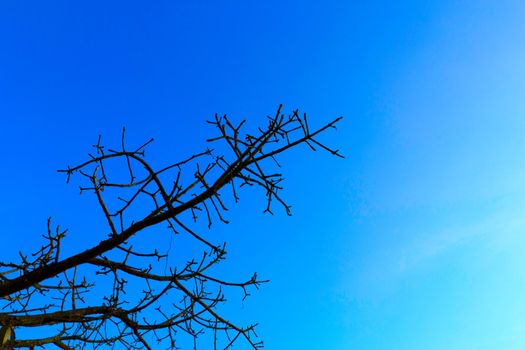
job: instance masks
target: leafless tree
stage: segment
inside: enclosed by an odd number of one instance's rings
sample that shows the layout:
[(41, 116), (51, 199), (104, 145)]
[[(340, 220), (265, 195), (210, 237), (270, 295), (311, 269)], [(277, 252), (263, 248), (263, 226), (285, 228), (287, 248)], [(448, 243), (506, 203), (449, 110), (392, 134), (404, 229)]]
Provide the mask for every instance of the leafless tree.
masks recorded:
[[(60, 171), (66, 175), (68, 183), (74, 175), (79, 177), (81, 191), (93, 193), (107, 225), (102, 231), (105, 236), (96, 244), (81, 251), (64, 256), (66, 231), (54, 226), (49, 218), (43, 246), (31, 254), (19, 253), (20, 261), (0, 263), (0, 349), (57, 347), (62, 349), (83, 348), (181, 348), (181, 338), (190, 339), (194, 348), (203, 343), (206, 348), (227, 349), (239, 340), (255, 350), (264, 345), (255, 332), (255, 324), (240, 326), (226, 318), (219, 307), (224, 302), (227, 290), (238, 289), (246, 297), (252, 288), (258, 288), (263, 281), (255, 274), (246, 280), (235, 282), (214, 277), (214, 266), (226, 258), (226, 245), (211, 242), (198, 228), (199, 217), (209, 228), (216, 219), (226, 223), (227, 203), (238, 202), (239, 187), (250, 186), (262, 188), (266, 197), (265, 212), (272, 213), (274, 203), (280, 206), (290, 215), (290, 207), (281, 197), (281, 177), (277, 156), (301, 144), (305, 144), (313, 150), (320, 148), (342, 158), (339, 152), (324, 145), (317, 139), (320, 134), (335, 126), (341, 117), (315, 130), (310, 130), (306, 116), (295, 111), (289, 115), (282, 114), (280, 105), (274, 117), (269, 117), (266, 127), (257, 129), (252, 133), (244, 133), (245, 121), (235, 125), (225, 116), (208, 121), (218, 132), (217, 136), (206, 141), (225, 145), (225, 155), (209, 149), (158, 169), (145, 160), (145, 150), (153, 139), (132, 150), (126, 145), (124, 132), (118, 149), (104, 148), (99, 137), (93, 152), (85, 162)], [(166, 227), (172, 239), (192, 239), (194, 248), (200, 246), (200, 255), (173, 263), (161, 248), (146, 251), (133, 245), (134, 238), (160, 227)], [(184, 252), (176, 252), (178, 258)]]

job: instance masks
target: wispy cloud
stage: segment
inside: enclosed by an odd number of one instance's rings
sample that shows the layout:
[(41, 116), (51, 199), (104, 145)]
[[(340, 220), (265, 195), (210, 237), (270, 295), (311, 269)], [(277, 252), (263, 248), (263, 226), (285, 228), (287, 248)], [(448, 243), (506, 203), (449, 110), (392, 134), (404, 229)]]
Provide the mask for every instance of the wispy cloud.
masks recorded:
[[(446, 225), (429, 225), (429, 227), (405, 228), (409, 232), (393, 245), (386, 245), (377, 244), (377, 249), (368, 252), (360, 257), (358, 265), (347, 269), (348, 274), (342, 278), (342, 287), (337, 293), (345, 298), (358, 299), (368, 299), (381, 298), (396, 290), (398, 285), (415, 274), (431, 270), (447, 262), (450, 257), (461, 253), (470, 245), (477, 245), (485, 256), (494, 255), (525, 244), (525, 201), (514, 197), (494, 206), (485, 216), (466, 219), (461, 217)], [(356, 265), (356, 259), (350, 257), (348, 261)], [(379, 236), (384, 237), (390, 233), (386, 232)]]

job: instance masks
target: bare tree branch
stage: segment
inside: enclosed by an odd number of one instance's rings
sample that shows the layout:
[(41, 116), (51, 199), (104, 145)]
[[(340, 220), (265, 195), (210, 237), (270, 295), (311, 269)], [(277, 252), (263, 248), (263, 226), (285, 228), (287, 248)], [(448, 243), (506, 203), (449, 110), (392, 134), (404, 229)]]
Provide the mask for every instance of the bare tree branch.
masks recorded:
[[(123, 128), (119, 149), (105, 148), (99, 136), (93, 152), (85, 162), (59, 171), (66, 175), (68, 184), (75, 175), (79, 175), (80, 191), (93, 193), (107, 226), (100, 229), (108, 236), (96, 244), (64, 258), (61, 250), (66, 242), (67, 230), (53, 229), (50, 218), (41, 248), (29, 255), (20, 253), (18, 262), (0, 262), (0, 334), (7, 334), (0, 348), (18, 348), (53, 347), (62, 349), (111, 347), (119, 345), (129, 349), (150, 349), (159, 347), (178, 348), (189, 336), (195, 349), (199, 341), (206, 333), (210, 336), (215, 349), (227, 349), (242, 338), (249, 348), (258, 349), (264, 345), (255, 332), (255, 325), (240, 326), (221, 314), (220, 305), (226, 301), (225, 293), (232, 290), (240, 290), (245, 298), (267, 280), (260, 280), (255, 272), (250, 278), (239, 281), (226, 280), (217, 275), (213, 267), (226, 258), (226, 244), (213, 242), (201, 232), (200, 219), (209, 229), (215, 221), (228, 223), (227, 213), (230, 197), (236, 204), (239, 199), (239, 188), (249, 186), (261, 188), (266, 196), (265, 212), (273, 213), (273, 205), (280, 205), (288, 215), (291, 208), (281, 196), (283, 178), (280, 171), (279, 155), (303, 143), (313, 150), (319, 148), (341, 158), (340, 152), (321, 143), (316, 137), (335, 126), (341, 117), (315, 130), (310, 128), (306, 115), (300, 116), (297, 110), (285, 117), (280, 105), (274, 116), (269, 118), (266, 127), (256, 129), (255, 133), (244, 132), (246, 121), (235, 124), (225, 116), (208, 121), (218, 132), (218, 136), (210, 138), (208, 142), (219, 143), (217, 149), (227, 148), (225, 154), (210, 148), (158, 168), (146, 161), (145, 149), (152, 144), (153, 138), (136, 148), (128, 146)], [(181, 262), (178, 253), (136, 249), (132, 241), (147, 229), (165, 223), (168, 229), (166, 236), (170, 241), (182, 235), (192, 240), (202, 252)], [(27, 338), (33, 333), (25, 331), (36, 327), (42, 331), (37, 334), (48, 334), (37, 338)], [(171, 261), (170, 256), (178, 258), (177, 264)]]

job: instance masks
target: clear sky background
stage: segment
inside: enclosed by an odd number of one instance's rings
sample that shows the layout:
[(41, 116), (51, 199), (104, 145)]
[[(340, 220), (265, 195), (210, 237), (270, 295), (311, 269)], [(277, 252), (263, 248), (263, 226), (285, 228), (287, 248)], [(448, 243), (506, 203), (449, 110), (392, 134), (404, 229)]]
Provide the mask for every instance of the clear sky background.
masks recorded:
[(345, 161), (299, 148), (283, 159), (287, 201), (293, 205), (293, 217), (261, 215), (265, 199), (247, 194), (230, 214), (231, 225), (216, 227), (216, 234), (229, 242), (230, 255), (223, 268), (240, 277), (255, 271), (271, 281), (232, 314), (232, 319), (257, 321), (267, 349), (429, 349), (525, 349), (525, 3), (521, 1), (270, 1), (234, 1), (181, 3), (176, 1), (136, 2), (3, 1), (0, 6), (0, 112), (2, 205), (1, 256), (7, 260), (19, 250), (37, 245), (48, 215), (70, 230), (69, 244), (79, 251), (99, 225), (89, 197), (80, 196), (55, 170), (82, 159), (101, 132), (108, 141), (117, 140), (124, 125), (130, 139), (138, 143), (155, 136), (151, 160), (162, 165), (205, 147), (204, 140), (214, 133), (204, 122), (218, 112), (255, 124), (283, 103), (286, 112), (298, 107), (310, 115), (312, 125), (320, 125), (342, 114), (345, 118), (338, 132), (325, 135), (324, 141), (343, 150)]

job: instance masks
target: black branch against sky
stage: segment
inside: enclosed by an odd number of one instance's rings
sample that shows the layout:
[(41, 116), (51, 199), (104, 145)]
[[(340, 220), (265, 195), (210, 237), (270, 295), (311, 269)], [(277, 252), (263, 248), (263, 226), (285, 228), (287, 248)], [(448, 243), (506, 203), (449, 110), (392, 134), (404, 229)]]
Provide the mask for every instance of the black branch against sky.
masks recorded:
[[(20, 253), (18, 262), (0, 262), (0, 343), (0, 349), (51, 347), (64, 349), (121, 346), (131, 349), (177, 348), (181, 337), (191, 338), (196, 349), (204, 337), (216, 349), (229, 349), (236, 341), (244, 341), (250, 348), (257, 349), (264, 345), (255, 332), (255, 324), (239, 326), (221, 313), (219, 305), (226, 301), (225, 294), (232, 289), (239, 289), (246, 298), (252, 289), (264, 282), (256, 274), (242, 281), (225, 280), (214, 275), (214, 266), (226, 258), (226, 244), (211, 242), (195, 227), (198, 217), (210, 228), (215, 220), (227, 222), (224, 213), (227, 209), (226, 196), (235, 203), (238, 199), (238, 188), (245, 186), (255, 186), (263, 189), (266, 197), (265, 212), (273, 213), (273, 205), (279, 205), (290, 215), (290, 207), (281, 196), (282, 175), (272, 170), (281, 168), (277, 158), (282, 153), (303, 143), (313, 150), (322, 149), (340, 158), (342, 154), (318, 141), (317, 136), (337, 125), (341, 117), (317, 129), (310, 130), (307, 118), (297, 111), (285, 116), (280, 105), (275, 115), (268, 118), (267, 126), (251, 134), (244, 132), (245, 121), (235, 125), (225, 116), (208, 121), (218, 132), (217, 136), (207, 140), (211, 144), (222, 142), (229, 151), (222, 155), (210, 148), (158, 169), (145, 160), (145, 150), (153, 140), (130, 150), (126, 143), (124, 129), (119, 149), (104, 148), (100, 138), (86, 161), (59, 171), (66, 175), (68, 184), (72, 176), (80, 176), (81, 190), (94, 195), (107, 225), (102, 231), (108, 233), (105, 239), (70, 256), (63, 257), (67, 231), (53, 226), (49, 218), (43, 245), (39, 250), (30, 254)], [(149, 228), (161, 224), (167, 226), (169, 235), (186, 236), (202, 247), (200, 254), (174, 266), (168, 259), (169, 254), (160, 252), (161, 248), (145, 251), (133, 245), (133, 239)], [(38, 337), (30, 337), (32, 333), (23, 330), (39, 327)]]

